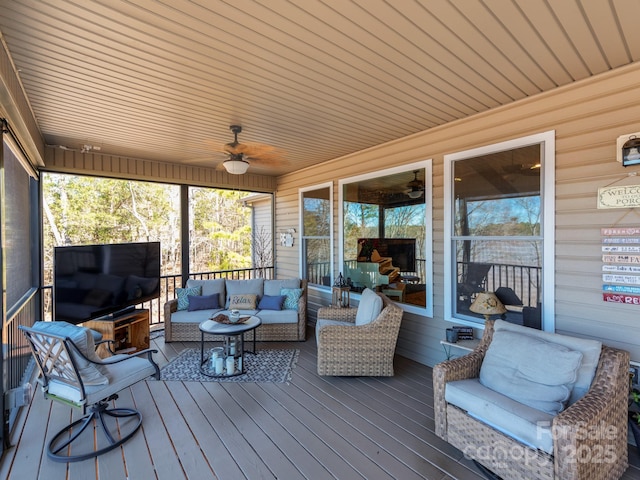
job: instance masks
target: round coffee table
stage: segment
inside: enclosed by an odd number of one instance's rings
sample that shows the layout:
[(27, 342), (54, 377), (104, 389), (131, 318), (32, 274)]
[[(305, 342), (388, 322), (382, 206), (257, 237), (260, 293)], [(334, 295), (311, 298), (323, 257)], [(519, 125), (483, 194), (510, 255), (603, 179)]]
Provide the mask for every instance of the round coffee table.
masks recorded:
[[(238, 375), (245, 373), (244, 364), (244, 333), (254, 330), (261, 324), (261, 319), (256, 316), (250, 316), (244, 322), (232, 324), (220, 323), (210, 319), (203, 322), (199, 325), (201, 335), (200, 350), (201, 348), (200, 371), (203, 375), (213, 377), (228, 377)], [(224, 336), (223, 348), (217, 365), (212, 365), (209, 358), (205, 359), (204, 350), (204, 340), (205, 334)], [(253, 343), (253, 351), (248, 351), (248, 353), (256, 354), (256, 337), (254, 332)]]

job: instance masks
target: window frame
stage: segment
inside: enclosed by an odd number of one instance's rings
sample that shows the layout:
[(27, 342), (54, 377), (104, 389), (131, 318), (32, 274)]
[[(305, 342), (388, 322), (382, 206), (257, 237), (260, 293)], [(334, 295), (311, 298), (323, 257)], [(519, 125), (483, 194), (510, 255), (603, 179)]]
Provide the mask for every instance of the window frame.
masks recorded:
[[(304, 194), (308, 192), (322, 189), (329, 188), (329, 222), (330, 228), (329, 241), (331, 256), (330, 261), (331, 265), (330, 270), (331, 280), (330, 282), (332, 286), (335, 277), (334, 266), (334, 260), (335, 256), (334, 247), (334, 199), (333, 182), (326, 182), (301, 188), (298, 190), (299, 200), (299, 230), (300, 234), (299, 263), (299, 275), (301, 279), (305, 277), (306, 264), (304, 242), (306, 238), (315, 239), (321, 239), (327, 237), (311, 236), (306, 236), (304, 229)], [(308, 289), (326, 290), (331, 288), (331, 286), (325, 286), (320, 284), (308, 283)]]
[[(394, 302), (405, 311), (427, 317), (432, 318), (434, 309), (433, 304), (433, 200), (432, 159), (426, 159), (417, 162), (398, 166), (342, 179), (338, 181), (338, 255), (338, 265), (342, 266), (344, 262), (344, 185), (379, 177), (420, 169), (425, 169), (424, 189), (425, 211), (425, 236), (424, 240), (425, 250), (425, 284), (426, 306), (422, 307), (405, 303)], [(351, 297), (360, 298), (360, 293), (352, 293)]]
[(458, 237), (454, 236), (454, 162), (490, 154), (537, 144), (541, 145), (540, 193), (541, 197), (541, 232), (543, 253), (542, 258), (542, 330), (555, 332), (555, 308), (554, 283), (555, 259), (555, 129), (535, 134), (450, 154), (444, 155), (444, 300), (444, 320), (483, 329), (483, 319), (473, 320), (468, 316), (454, 314), (453, 305), (456, 293), (456, 260), (454, 244)]

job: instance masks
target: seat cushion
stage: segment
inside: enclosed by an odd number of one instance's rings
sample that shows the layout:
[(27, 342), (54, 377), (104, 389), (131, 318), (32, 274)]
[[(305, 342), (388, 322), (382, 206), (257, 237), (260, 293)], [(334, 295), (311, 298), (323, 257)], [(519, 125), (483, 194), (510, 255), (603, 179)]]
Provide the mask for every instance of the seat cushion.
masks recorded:
[(582, 361), (577, 373), (576, 381), (572, 389), (567, 405), (571, 405), (584, 396), (589, 389), (595, 375), (599, 360), (602, 346), (600, 341), (575, 337), (543, 331), (510, 323), (502, 320), (496, 320), (494, 324), (494, 332), (508, 331), (530, 335), (545, 341), (556, 343), (582, 353)]
[(319, 344), (319, 332), (324, 326), (331, 325), (344, 326), (353, 327), (354, 323), (335, 320), (327, 319), (317, 319), (315, 331), (316, 335), (316, 343)]
[(552, 415), (518, 402), (510, 398), (484, 386), (477, 378), (450, 382), (445, 385), (445, 398), (448, 403), (455, 405), (466, 411), (471, 415), (496, 429), (529, 446), (540, 449), (548, 453), (553, 454), (553, 442), (551, 430)]
[(263, 324), (294, 324), (298, 322), (298, 312), (294, 310), (259, 310), (256, 314), (261, 320)]
[(501, 330), (495, 332), (482, 364), (479, 379), (483, 385), (521, 403), (554, 415), (563, 410), (577, 377), (577, 372), (582, 360), (582, 353), (564, 346), (542, 340), (525, 334)]
[(183, 310), (177, 311), (171, 314), (171, 323), (200, 323), (207, 320), (216, 314), (224, 310), (221, 308), (216, 309), (212, 309), (200, 310), (193, 311)]
[(358, 305), (355, 322), (356, 325), (365, 325), (376, 319), (381, 312), (383, 303), (382, 298), (372, 290), (367, 288), (362, 293), (360, 301)]

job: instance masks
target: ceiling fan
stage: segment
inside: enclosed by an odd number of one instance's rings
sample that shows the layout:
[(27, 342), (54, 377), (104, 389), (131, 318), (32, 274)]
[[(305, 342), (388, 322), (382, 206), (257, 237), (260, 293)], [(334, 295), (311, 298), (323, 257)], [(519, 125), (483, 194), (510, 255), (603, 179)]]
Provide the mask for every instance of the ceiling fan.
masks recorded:
[(420, 170), (414, 170), (414, 179), (407, 184), (407, 190), (404, 192), (412, 199), (417, 199), (423, 196), (424, 192), (424, 182), (417, 179), (417, 175)]
[(236, 175), (244, 174), (253, 162), (268, 166), (276, 166), (286, 163), (283, 157), (283, 152), (275, 147), (269, 145), (254, 143), (242, 143), (238, 142), (238, 134), (242, 132), (242, 126), (238, 125), (231, 125), (230, 129), (234, 134), (234, 141), (230, 143), (225, 144), (220, 151), (228, 154), (228, 158), (222, 164), (228, 173)]

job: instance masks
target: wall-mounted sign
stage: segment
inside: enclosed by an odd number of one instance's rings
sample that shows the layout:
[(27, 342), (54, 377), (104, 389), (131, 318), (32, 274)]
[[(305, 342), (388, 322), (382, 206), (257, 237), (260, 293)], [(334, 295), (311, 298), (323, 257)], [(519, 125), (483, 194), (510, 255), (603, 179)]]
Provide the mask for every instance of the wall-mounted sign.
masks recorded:
[(602, 242), (601, 249), (603, 253), (602, 257), (603, 263), (602, 270), (603, 290), (602, 295), (605, 302), (640, 306), (640, 254), (640, 228), (634, 227), (601, 228)]
[(628, 186), (615, 186), (599, 188), (598, 191), (598, 200), (597, 209), (603, 209), (626, 208), (640, 207), (640, 185), (630, 185)]

